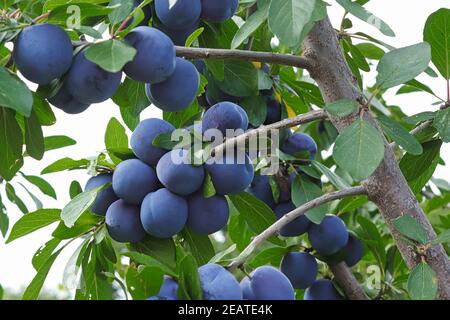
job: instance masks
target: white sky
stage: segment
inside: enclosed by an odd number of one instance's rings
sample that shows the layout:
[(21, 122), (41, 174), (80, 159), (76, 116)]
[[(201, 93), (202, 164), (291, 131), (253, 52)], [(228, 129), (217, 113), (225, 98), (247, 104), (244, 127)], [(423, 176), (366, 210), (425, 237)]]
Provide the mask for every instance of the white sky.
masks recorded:
[[(39, 175), (40, 171), (49, 164), (63, 157), (79, 158), (93, 156), (104, 148), (104, 133), (111, 116), (121, 120), (119, 110), (111, 101), (93, 106), (80, 115), (67, 115), (54, 108), (58, 122), (54, 126), (45, 128), (45, 135), (66, 135), (76, 140), (78, 145), (60, 150), (48, 152), (40, 162), (28, 158), (22, 172), (32, 175)], [(422, 33), (424, 24), (428, 15), (442, 7), (448, 7), (448, 0), (372, 0), (366, 5), (367, 9), (387, 22), (396, 33), (396, 38), (385, 37), (373, 27), (369, 26), (355, 18), (352, 18), (356, 30), (365, 32), (396, 47), (402, 47), (423, 41)], [(54, 225), (6, 245), (0, 239), (0, 283), (3, 287), (16, 291), (28, 284), (34, 276), (35, 272), (31, 264), (31, 259), (35, 251), (49, 239)], [(44, 176), (52, 185), (57, 192), (58, 197), (57, 201), (47, 197), (41, 197), (45, 208), (61, 208), (69, 201), (68, 190), (69, 185), (72, 180), (78, 180), (83, 186), (89, 177), (84, 171), (52, 174)], [(391, 89), (385, 96), (389, 104), (401, 106), (402, 110), (409, 115), (424, 111), (434, 111), (437, 107), (431, 104), (437, 100), (427, 94), (415, 93), (396, 97), (392, 94), (396, 91)], [(74, 250), (69, 247), (59, 257), (53, 267), (46, 281), (45, 288), (54, 291), (62, 282), (62, 276), (65, 264)], [(419, 79), (429, 85), (438, 96), (445, 97), (446, 93), (445, 81), (441, 78), (435, 80), (423, 74)], [(334, 26), (338, 26), (343, 13), (342, 9), (333, 1), (327, 1), (333, 5), (328, 10)], [(6, 196), (2, 196), (9, 210), (10, 222), (11, 227), (20, 218), (21, 214), (14, 206), (6, 202)], [(153, 106), (143, 112), (142, 119), (153, 117), (161, 117), (161, 112)], [(438, 166), (435, 176), (450, 181), (450, 176), (448, 167)], [(450, 144), (443, 146), (441, 154), (445, 161), (450, 164)], [(32, 200), (28, 200), (27, 204), (29, 208), (33, 208)], [(19, 192), (23, 199), (29, 199), (25, 193)], [(368, 77), (373, 77), (372, 72)]]

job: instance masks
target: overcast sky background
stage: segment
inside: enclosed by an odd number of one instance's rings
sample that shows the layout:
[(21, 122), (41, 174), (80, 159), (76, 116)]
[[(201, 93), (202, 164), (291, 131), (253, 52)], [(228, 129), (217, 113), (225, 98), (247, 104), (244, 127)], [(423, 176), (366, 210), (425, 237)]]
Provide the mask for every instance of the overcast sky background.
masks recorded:
[[(77, 144), (71, 147), (46, 153), (44, 159), (39, 162), (28, 158), (22, 171), (30, 175), (39, 175), (41, 170), (49, 164), (63, 157), (71, 157), (75, 159), (94, 156), (104, 149), (104, 132), (111, 117), (121, 118), (118, 108), (111, 101), (91, 106), (87, 111), (79, 115), (68, 115), (54, 108), (58, 122), (51, 127), (45, 127), (44, 136), (59, 135), (66, 135), (76, 140)], [(372, 0), (365, 7), (390, 25), (396, 34), (395, 38), (385, 37), (377, 30), (353, 17), (354, 30), (365, 32), (396, 47), (401, 47), (414, 44), (423, 41), (423, 27), (428, 16), (433, 12), (442, 7), (448, 7), (448, 0), (432, 0), (428, 1), (416, 0)], [(31, 259), (36, 250), (49, 239), (54, 226), (53, 225), (6, 245), (0, 238), (0, 284), (9, 291), (20, 291), (31, 281), (36, 273), (31, 264)], [(57, 201), (45, 196), (41, 198), (45, 208), (62, 208), (69, 201), (68, 188), (71, 181), (77, 179), (83, 186), (89, 177), (85, 171), (76, 171), (46, 175), (44, 178), (50, 182), (57, 192), (58, 197)], [(425, 111), (435, 111), (438, 107), (431, 105), (437, 100), (426, 93), (416, 93), (394, 97), (395, 89), (391, 89), (385, 96), (389, 104), (400, 106), (405, 113), (410, 115)], [(66, 263), (74, 251), (73, 247), (68, 247), (63, 251), (54, 264), (45, 284), (45, 289), (56, 292), (58, 287), (62, 282), (62, 275)], [(446, 94), (446, 87), (445, 82), (442, 78), (434, 79), (422, 74), (418, 79), (429, 85), (438, 96), (444, 98)], [(442, 150), (441, 155), (449, 165), (438, 167), (435, 176), (450, 181), (450, 144), (446, 144)], [(335, 28), (339, 25), (343, 12), (340, 6), (333, 1), (327, 1), (333, 5), (327, 9)], [(6, 196), (2, 197), (7, 204), (10, 221), (10, 227), (23, 215), (11, 204), (7, 203)], [(153, 106), (143, 112), (142, 119), (153, 117), (161, 117), (161, 112)], [(31, 199), (26, 203), (30, 210), (34, 207)], [(19, 192), (23, 199), (30, 199), (24, 192)], [(365, 75), (373, 81), (374, 73)], [(60, 297), (65, 297), (59, 292)]]

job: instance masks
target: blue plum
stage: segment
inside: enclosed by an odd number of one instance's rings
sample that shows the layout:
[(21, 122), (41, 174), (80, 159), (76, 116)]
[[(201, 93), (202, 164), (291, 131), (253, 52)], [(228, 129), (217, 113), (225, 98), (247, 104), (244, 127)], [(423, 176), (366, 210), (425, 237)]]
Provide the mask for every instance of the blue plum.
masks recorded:
[[(148, 26), (152, 15), (151, 9), (150, 5), (147, 5), (142, 8), (144, 14), (144, 18), (143, 19), (139, 24), (139, 26)], [(139, 6), (142, 2), (144, 0), (134, 0), (134, 7), (135, 7)], [(130, 23), (131, 25), (131, 22)]]
[(178, 296), (177, 294), (178, 288), (178, 284), (173, 278), (166, 276), (164, 276), (163, 283), (157, 296), (153, 296), (148, 298), (147, 300), (178, 300)]
[[(110, 205), (119, 199), (115, 193), (111, 184), (103, 189), (98, 193), (95, 201), (90, 209), (93, 213), (104, 216), (106, 213)], [(101, 186), (112, 183), (112, 174), (100, 174), (96, 176), (89, 179), (85, 187), (86, 191), (90, 190), (95, 189)]]
[[(295, 237), (303, 234), (308, 231), (311, 223), (309, 219), (304, 215), (302, 215), (291, 222), (280, 230), (280, 235), (287, 237)], [(290, 201), (289, 202), (279, 203), (274, 209), (277, 219), (279, 219), (288, 213), (296, 209), (295, 205)]]
[(166, 26), (172, 29), (183, 29), (187, 26), (192, 25), (199, 19), (201, 14), (202, 8), (201, 0), (177, 0), (176, 2), (169, 0), (155, 0), (155, 8), (156, 14), (160, 21)]
[(317, 152), (317, 145), (315, 141), (308, 135), (303, 133), (295, 133), (288, 138), (283, 144), (281, 148), (282, 151), (293, 156), (301, 156), (303, 159), (306, 152), (310, 159), (314, 159)]
[(180, 46), (185, 46), (186, 42), (186, 41), (193, 32), (199, 28), (199, 21), (195, 21), (192, 25), (186, 26), (182, 29), (171, 29), (164, 25), (157, 26), (157, 28), (163, 32), (172, 40), (175, 45)]
[(322, 221), (319, 225), (315, 224), (311, 224), (308, 231), (308, 237), (311, 244), (314, 249), (321, 255), (328, 256), (333, 254), (345, 247), (348, 241), (349, 235), (344, 222), (338, 217), (333, 215), (327, 215)]
[(121, 162), (115, 169), (113, 176), (113, 189), (117, 196), (122, 199), (131, 204), (140, 205), (148, 193), (155, 191), (158, 187), (158, 180), (154, 169), (138, 159), (132, 159)]
[(277, 269), (271, 266), (263, 266), (257, 268), (251, 275), (250, 287), (253, 294), (254, 300), (295, 300), (295, 294), (294, 289), (288, 278), (281, 272)]
[(248, 128), (249, 120), (247, 114), (243, 108), (238, 105), (231, 102), (224, 101), (213, 106), (205, 112), (202, 122), (202, 129), (203, 133), (210, 129), (217, 129), (221, 131), (223, 136), (226, 137), (226, 130), (229, 129), (237, 130), (238, 129), (247, 130)]
[(125, 37), (125, 41), (136, 49), (137, 53), (133, 60), (129, 62), (125, 65), (124, 70), (127, 76), (137, 81), (154, 84), (165, 81), (174, 73), (176, 64), (175, 48), (171, 39), (162, 32), (154, 28), (141, 26), (134, 29)]
[(127, 242), (136, 243), (142, 241), (147, 236), (142, 226), (139, 215), (141, 207), (129, 204), (122, 200), (117, 200), (109, 207), (106, 213), (105, 223), (109, 234), (115, 241), (124, 243)]
[(200, 267), (198, 270), (204, 300), (242, 300), (242, 291), (240, 285), (233, 275), (222, 266), (215, 264), (207, 264)]
[(53, 80), (59, 78), (68, 71), (71, 65), (73, 56), (73, 47), (70, 39), (64, 30), (59, 26), (48, 24), (38, 24), (24, 28), (17, 37), (14, 44), (13, 57), (15, 63), (18, 69), (25, 78), (35, 83), (43, 85), (48, 84)]
[(234, 15), (237, 9), (239, 4), (239, 0), (202, 0), (202, 18), (208, 21), (215, 23), (219, 23), (229, 19)]
[(348, 266), (351, 267), (355, 266), (362, 258), (364, 255), (364, 250), (362, 244), (359, 239), (352, 234), (349, 234), (349, 237), (347, 245), (345, 246), (343, 250), (345, 251), (346, 256), (345, 261)]
[(229, 216), (229, 207), (225, 197), (218, 195), (213, 196), (209, 198), (205, 198), (201, 192), (197, 192), (189, 197), (188, 202), (189, 214), (187, 224), (194, 232), (207, 235), (212, 234), (224, 228), (227, 224)]
[(199, 74), (194, 65), (190, 62), (181, 58), (176, 58), (176, 67), (174, 73), (165, 81), (155, 84), (146, 84), (146, 92), (149, 99), (157, 107), (167, 112), (175, 112), (180, 111), (188, 107), (196, 98), (200, 82)]
[(155, 166), (163, 155), (167, 153), (167, 150), (156, 147), (152, 145), (153, 140), (159, 135), (163, 133), (168, 133), (173, 131), (176, 129), (171, 124), (163, 120), (155, 118), (152, 118), (141, 121), (134, 131), (131, 137), (130, 142), (131, 147), (135, 155), (141, 160), (150, 165)]
[(300, 252), (289, 252), (282, 259), (280, 268), (283, 273), (287, 276), (294, 288), (299, 289), (305, 289), (312, 285), (315, 281), (318, 273), (318, 265), (316, 260), (313, 256), (308, 253)]
[(321, 279), (314, 282), (310, 287), (305, 290), (304, 296), (304, 300), (343, 300), (343, 298), (336, 289), (331, 281), (326, 279)]
[(260, 200), (267, 204), (272, 210), (276, 205), (272, 190), (270, 183), (270, 177), (266, 175), (259, 175), (254, 177), (250, 187), (248, 187), (246, 191), (250, 193)]
[(49, 103), (50, 103), (57, 108), (69, 114), (78, 114), (84, 111), (90, 107), (90, 104), (80, 102), (68, 91), (67, 87), (63, 85), (56, 94), (52, 97), (47, 99)]
[(94, 63), (88, 60), (85, 56), (84, 51), (78, 53), (74, 59), (72, 66), (67, 74), (66, 83), (68, 91), (80, 102), (89, 104), (102, 102), (107, 100), (112, 97), (120, 85), (122, 77), (122, 72), (116, 72), (114, 73), (106, 71)]
[(255, 299), (251, 286), (251, 282), (249, 278), (247, 277), (245, 277), (241, 280), (240, 285), (243, 295), (243, 299), (246, 300), (255, 300)]
[(252, 182), (254, 175), (253, 165), (247, 155), (244, 155), (243, 159), (239, 159), (242, 157), (237, 155), (232, 156), (225, 154), (225, 156), (216, 156), (215, 158), (211, 158), (205, 163), (205, 167), (210, 176), (217, 193), (221, 195), (237, 194), (245, 190)]
[(156, 168), (158, 178), (163, 185), (172, 192), (184, 196), (189, 195), (197, 191), (202, 187), (204, 179), (204, 170), (203, 166), (192, 166), (190, 159), (190, 154), (187, 150), (181, 149), (175, 149), (165, 154), (159, 161)]
[(163, 188), (147, 195), (144, 200), (141, 207), (141, 220), (144, 228), (148, 234), (158, 238), (169, 238), (180, 232), (184, 227), (188, 217), (188, 206), (187, 202), (184, 198), (173, 193), (167, 189)]
[(268, 97), (266, 98), (267, 110), (267, 115), (264, 124), (266, 125), (275, 123), (281, 121), (282, 115), (282, 108), (281, 104), (272, 97)]

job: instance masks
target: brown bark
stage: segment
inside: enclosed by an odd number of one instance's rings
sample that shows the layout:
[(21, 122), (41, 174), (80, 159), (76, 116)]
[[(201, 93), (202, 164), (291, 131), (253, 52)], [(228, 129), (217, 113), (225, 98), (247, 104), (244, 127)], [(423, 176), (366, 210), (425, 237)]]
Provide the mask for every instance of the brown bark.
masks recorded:
[[(411, 269), (420, 261), (421, 257), (417, 255), (415, 249), (402, 240), (392, 225), (392, 220), (407, 214), (417, 219), (426, 230), (430, 240), (435, 238), (436, 234), (401, 172), (391, 148), (386, 141), (385, 158), (377, 169), (365, 183), (370, 200), (376, 204), (384, 218), (407, 265)], [(327, 103), (342, 99), (351, 99), (358, 100), (362, 98), (357, 86), (355, 78), (352, 74), (342, 54), (337, 35), (328, 18), (316, 24), (304, 43), (304, 56), (314, 61), (313, 67), (309, 69), (311, 75), (319, 86), (324, 99)], [(425, 252), (425, 260), (437, 274), (439, 289), (439, 295), (441, 299), (450, 299), (450, 264), (448, 256), (441, 245), (436, 245)], [(330, 118), (337, 130), (341, 131), (355, 120), (358, 115), (354, 115), (344, 118)], [(376, 125), (376, 121), (367, 111), (364, 118)]]

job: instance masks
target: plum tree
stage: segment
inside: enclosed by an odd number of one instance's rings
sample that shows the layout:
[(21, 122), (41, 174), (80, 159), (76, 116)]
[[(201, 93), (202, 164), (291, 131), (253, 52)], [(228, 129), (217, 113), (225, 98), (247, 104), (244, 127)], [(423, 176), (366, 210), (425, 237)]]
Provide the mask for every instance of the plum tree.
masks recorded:
[(202, 10), (202, 18), (208, 21), (216, 23), (224, 22), (226, 20), (232, 17), (235, 13), (237, 9), (239, 4), (239, 0), (201, 0)]
[(13, 58), (18, 69), (25, 78), (35, 83), (43, 85), (48, 84), (53, 80), (59, 78), (68, 71), (71, 65), (73, 56), (73, 49), (71, 41), (66, 32), (58, 26), (49, 24), (39, 24), (24, 28), (17, 37), (14, 43)]
[(122, 72), (116, 72), (114, 73), (106, 71), (86, 58), (83, 50), (77, 54), (69, 71), (65, 83), (70, 94), (80, 102), (89, 104), (102, 102), (112, 97), (120, 85), (122, 77)]
[(288, 278), (281, 272), (277, 269), (271, 266), (261, 266), (254, 270), (251, 275), (250, 286), (246, 290), (246, 295), (244, 295), (244, 299), (253, 300), (295, 300), (295, 294), (294, 289)]
[[(96, 199), (91, 207), (90, 211), (96, 214), (104, 216), (106, 213), (110, 205), (119, 199), (115, 193), (111, 185), (109, 185), (101, 190), (97, 195)], [(85, 187), (85, 191), (91, 190), (107, 184), (111, 184), (112, 182), (112, 174), (100, 174), (96, 176), (89, 179)]]
[(217, 264), (211, 263), (201, 266), (198, 270), (204, 300), (242, 300), (242, 291), (239, 284), (233, 275), (223, 267)]
[(153, 146), (152, 142), (156, 137), (162, 133), (168, 133), (174, 131), (175, 129), (172, 124), (160, 119), (155, 118), (151, 118), (141, 121), (138, 125), (131, 136), (130, 143), (132, 150), (137, 157), (149, 165), (155, 166), (163, 155), (167, 153), (167, 150)]
[(315, 281), (318, 273), (318, 265), (316, 260), (313, 256), (308, 253), (304, 252), (288, 252), (283, 258), (281, 262), (280, 270), (285, 274), (290, 281), (294, 288), (299, 289), (305, 289), (312, 285)]
[(174, 73), (176, 64), (175, 48), (171, 39), (164, 33), (154, 28), (141, 26), (134, 29), (125, 37), (125, 41), (134, 47), (137, 51), (136, 55), (133, 60), (129, 62), (125, 65), (124, 70), (127, 76), (135, 80), (153, 84), (165, 81)]
[(267, 204), (270, 208), (274, 209), (276, 205), (271, 186), (270, 185), (270, 180), (269, 176), (265, 175), (255, 175), (251, 184), (246, 190), (246, 191), (250, 193), (260, 200)]
[(203, 166), (192, 166), (190, 157), (191, 155), (189, 151), (182, 149), (175, 149), (165, 154), (159, 161), (156, 168), (158, 178), (163, 185), (172, 192), (184, 196), (190, 195), (198, 190), (202, 187), (204, 179), (204, 170)]
[(140, 207), (135, 205), (129, 204), (120, 199), (111, 204), (106, 213), (105, 223), (109, 234), (111, 238), (118, 242), (124, 243), (128, 242), (135, 243), (143, 241), (146, 236), (145, 230), (143, 229), (140, 218)]
[(154, 296), (147, 299), (150, 300), (178, 300), (178, 296), (177, 293), (179, 285), (178, 284), (173, 278), (166, 276), (164, 276), (163, 283), (157, 296)]
[(194, 232), (207, 235), (212, 234), (224, 228), (227, 224), (229, 216), (229, 206), (224, 196), (217, 195), (207, 198), (206, 199), (200, 191), (188, 197), (188, 202), (189, 214), (187, 224)]
[(303, 133), (295, 133), (288, 138), (283, 144), (281, 148), (282, 151), (293, 156), (299, 156), (304, 157), (306, 152), (310, 159), (314, 159), (317, 152), (317, 145), (315, 141), (308, 135)]
[(348, 241), (349, 235), (344, 222), (338, 217), (333, 215), (327, 215), (322, 221), (319, 225), (315, 224), (311, 224), (308, 230), (308, 238), (313, 248), (320, 254), (325, 256), (333, 254), (337, 252), (341, 249), (345, 247)]
[(112, 181), (113, 189), (117, 196), (122, 199), (131, 204), (140, 205), (148, 193), (155, 191), (158, 187), (158, 180), (154, 169), (138, 159), (131, 159), (122, 162), (117, 166), (114, 172)]
[(50, 103), (57, 108), (60, 109), (66, 113), (71, 114), (77, 114), (81, 113), (90, 107), (90, 104), (86, 103), (83, 103), (79, 101), (70, 93), (64, 84), (55, 95), (47, 99), (49, 103)]
[(176, 65), (175, 70), (171, 76), (166, 80), (159, 83), (146, 85), (146, 92), (148, 97), (154, 105), (166, 112), (175, 112), (180, 111), (188, 107), (194, 100), (197, 94), (200, 82), (199, 74), (194, 65), (190, 62), (181, 58), (176, 58)]
[(155, 237), (162, 238), (169, 238), (180, 232), (185, 226), (188, 216), (188, 205), (186, 200), (182, 197), (170, 192), (167, 188), (163, 188), (148, 194), (143, 201), (140, 214), (143, 227), (147, 233)]
[(224, 155), (220, 155), (209, 159), (205, 164), (205, 168), (210, 175), (212, 181), (217, 193), (221, 195), (237, 194), (245, 190), (252, 182), (254, 175), (253, 165), (247, 155), (244, 156), (244, 159), (240, 159), (240, 156), (236, 155), (230, 155), (226, 154)]
[(238, 129), (247, 130), (249, 122), (247, 114), (243, 108), (236, 104), (229, 102), (222, 102), (213, 106), (205, 112), (202, 121), (202, 132), (204, 133), (210, 129), (216, 129), (221, 131), (224, 137), (226, 136), (226, 129), (232, 129), (236, 130)]
[[(311, 224), (310, 220), (304, 215), (302, 215), (291, 222), (285, 226), (280, 230), (280, 235), (287, 237), (295, 237), (303, 234), (308, 231)], [(290, 201), (289, 202), (279, 203), (274, 209), (275, 214), (278, 219), (282, 218), (285, 214), (292, 211), (296, 208), (294, 204)]]
[(361, 242), (357, 237), (350, 233), (349, 232), (349, 236), (347, 244), (343, 249), (346, 255), (345, 260), (346, 264), (350, 267), (354, 266), (361, 260), (364, 255), (364, 250)]
[(202, 10), (202, 5), (200, 0), (179, 0), (175, 2), (170, 0), (155, 0), (155, 9), (157, 17), (159, 18), (164, 25), (172, 29), (184, 29), (188, 25), (192, 25), (199, 20)]
[(331, 281), (326, 279), (321, 279), (314, 282), (310, 287), (305, 290), (304, 296), (304, 300), (343, 300), (343, 298), (340, 294), (336, 289)]

